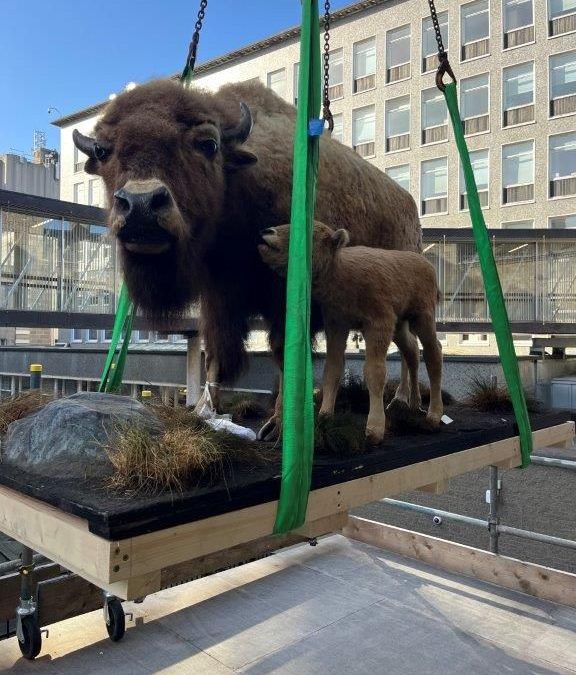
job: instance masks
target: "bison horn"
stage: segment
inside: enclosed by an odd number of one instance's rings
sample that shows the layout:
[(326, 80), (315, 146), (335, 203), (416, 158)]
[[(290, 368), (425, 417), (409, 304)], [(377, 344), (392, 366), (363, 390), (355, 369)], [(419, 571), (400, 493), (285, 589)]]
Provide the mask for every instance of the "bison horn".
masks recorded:
[(73, 141), (75, 146), (83, 153), (90, 157), (95, 158), (95, 150), (96, 142), (93, 138), (86, 136), (82, 135), (77, 129), (73, 129)]
[(241, 119), (236, 127), (225, 129), (222, 132), (222, 139), (226, 141), (235, 141), (239, 143), (244, 143), (250, 135), (253, 125), (253, 118), (249, 107), (243, 102), (240, 103), (241, 113)]

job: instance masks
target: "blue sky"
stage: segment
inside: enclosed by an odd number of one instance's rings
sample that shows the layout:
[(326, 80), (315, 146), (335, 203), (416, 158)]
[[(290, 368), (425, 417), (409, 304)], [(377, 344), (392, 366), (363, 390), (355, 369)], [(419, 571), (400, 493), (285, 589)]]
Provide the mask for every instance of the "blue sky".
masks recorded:
[[(45, 130), (49, 147), (58, 147), (58, 130), (49, 123), (60, 113), (47, 114), (52, 105), (63, 115), (105, 99), (110, 93), (119, 91), (130, 81), (138, 82), (179, 71), (183, 66), (197, 13), (198, 0), (21, 0), (3, 3), (0, 24), (0, 43), (3, 55), (0, 70), (0, 153), (13, 149), (30, 153), (35, 129)], [(300, 0), (209, 0), (199, 52), (199, 62), (229, 51), (297, 24), (300, 20)], [(334, 10), (353, 3), (353, 0), (331, 0)]]

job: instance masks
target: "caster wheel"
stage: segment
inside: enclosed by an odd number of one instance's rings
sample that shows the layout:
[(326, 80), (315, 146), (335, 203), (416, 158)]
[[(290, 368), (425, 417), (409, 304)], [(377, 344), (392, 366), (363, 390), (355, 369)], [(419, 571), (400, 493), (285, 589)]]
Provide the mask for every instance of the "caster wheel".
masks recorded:
[(108, 634), (111, 640), (115, 642), (121, 640), (125, 633), (125, 615), (120, 599), (114, 598), (107, 601), (107, 615), (106, 626)]
[(41, 651), (42, 639), (40, 628), (37, 619), (35, 615), (28, 615), (21, 618), (21, 625), (22, 639), (18, 639), (19, 647), (24, 658), (31, 660), (35, 659)]

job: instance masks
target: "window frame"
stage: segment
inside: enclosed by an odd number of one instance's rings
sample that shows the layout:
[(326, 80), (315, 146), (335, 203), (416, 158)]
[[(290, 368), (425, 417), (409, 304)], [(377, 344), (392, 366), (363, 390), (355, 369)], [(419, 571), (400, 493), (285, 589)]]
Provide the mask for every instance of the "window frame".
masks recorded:
[[(515, 206), (523, 204), (528, 204), (535, 203), (535, 196), (536, 192), (535, 177), (536, 151), (536, 142), (534, 137), (508, 143), (504, 143), (501, 145), (500, 156), (500, 204), (501, 208)], [(533, 150), (532, 175), (533, 195), (533, 199), (507, 203), (504, 201), (504, 197), (503, 193), (505, 188), (503, 178), (504, 180), (504, 148), (524, 143), (528, 143), (531, 141)], [(512, 184), (505, 187), (518, 187), (524, 185), (528, 185), (531, 183), (517, 184)]]
[[(435, 85), (421, 90), (420, 93), (420, 147), (426, 147), (448, 142), (449, 138), (449, 113), (447, 108), (445, 109), (446, 115), (446, 120), (444, 124), (436, 125), (428, 127), (423, 127), (424, 115), (424, 96), (425, 92), (435, 92), (437, 97), (442, 101), (443, 95)], [(444, 126), (447, 126), (447, 133), (445, 139), (423, 143), (423, 137), (425, 130), (440, 128)]]
[(412, 172), (410, 163), (404, 163), (406, 164), (393, 165), (384, 169), (384, 173), (390, 178), (398, 185), (402, 186), (394, 179), (389, 175), (388, 171), (394, 169), (399, 169), (404, 167), (408, 167), (408, 187), (404, 189), (410, 192), (412, 181)]
[(488, 118), (488, 129), (469, 134), (465, 134), (467, 138), (478, 136), (482, 134), (491, 133), (491, 75), (491, 71), (485, 71), (465, 78), (461, 78), (459, 85), (459, 106), (461, 110), (463, 107), (463, 99), (464, 93), (462, 84), (463, 82), (484, 76), (487, 76), (487, 90), (488, 96), (487, 109), (487, 113), (480, 115), (476, 115), (469, 117), (462, 117), (462, 121), (477, 119), (487, 116)]
[[(383, 127), (384, 135), (384, 150), (385, 154), (393, 154), (410, 150), (412, 143), (412, 109), (411, 111), (412, 97), (410, 93), (398, 96), (384, 100), (384, 123)], [(408, 129), (409, 143), (407, 148), (402, 148), (402, 149), (387, 151), (387, 142), (389, 138), (397, 138), (406, 134), (396, 134), (392, 136), (388, 136), (387, 125), (387, 120), (388, 104), (399, 99), (405, 99), (408, 98), (408, 106), (409, 122)]]
[[(570, 49), (570, 50), (559, 52), (549, 55), (548, 60), (547, 76), (548, 78), (548, 120), (552, 120), (576, 115), (576, 111), (555, 115), (551, 115), (551, 108), (552, 101), (559, 100), (573, 96), (576, 96), (576, 92), (573, 94), (569, 94), (553, 98), (551, 90), (552, 82), (552, 75), (551, 77), (552, 70), (551, 65), (553, 57), (561, 56), (565, 54), (574, 54), (574, 61), (576, 64), (576, 49)], [(576, 31), (572, 32), (576, 33)]]
[[(388, 85), (409, 80), (412, 76), (412, 64), (413, 60), (412, 55), (412, 40), (413, 36), (412, 32), (412, 23), (409, 22), (388, 30), (387, 30), (385, 34), (384, 60), (385, 72), (385, 84)], [(389, 41), (390, 34), (407, 28), (409, 29), (409, 57), (408, 61), (393, 65), (388, 65)], [(389, 81), (388, 78), (388, 73), (391, 68), (399, 68), (408, 64), (410, 66), (408, 76)]]
[[(536, 86), (536, 75), (535, 60), (528, 60), (506, 66), (501, 68), (500, 106), (502, 130), (519, 127), (531, 124), (535, 124), (536, 120), (536, 104), (535, 100)], [(505, 71), (524, 65), (528, 63), (532, 63), (533, 82), (532, 97), (532, 103), (525, 106), (516, 106), (504, 109), (505, 85), (504, 75)], [(504, 119), (505, 113), (511, 110), (517, 110), (529, 105), (534, 106), (534, 119), (530, 121), (504, 125)]]
[[(487, 153), (488, 173), (488, 181), (486, 190), (488, 194), (488, 204), (485, 206), (481, 206), (481, 210), (488, 210), (490, 207), (491, 189), (490, 191), (491, 170), (490, 161), (491, 158), (490, 148), (477, 148), (469, 152), (471, 162), (473, 153), (485, 152)], [(465, 178), (463, 175), (463, 169), (461, 159), (459, 162), (458, 197), (458, 211), (461, 213), (469, 212), (469, 208), (461, 208), (461, 201), (463, 196), (467, 195), (465, 182)], [(479, 189), (478, 192), (483, 191)]]
[[(550, 15), (550, 0), (546, 0), (546, 28), (547, 26), (546, 35), (547, 39), (555, 39), (563, 36), (572, 34), (576, 33), (576, 29), (554, 35), (550, 35), (550, 24), (553, 19)], [(572, 12), (571, 14), (565, 16), (572, 16)], [(575, 9), (574, 14), (576, 14), (576, 10)]]
[[(506, 47), (504, 43), (507, 32), (514, 32), (512, 31), (506, 31), (505, 26), (505, 12), (507, 0), (501, 0), (502, 33), (502, 51), (506, 52), (536, 43), (537, 37), (537, 30), (535, 18), (535, 4), (534, 0), (530, 0), (532, 4), (532, 23), (515, 29), (513, 30), (516, 31), (531, 27), (534, 29), (534, 39), (530, 41), (517, 45)], [(545, 1), (548, 5), (548, 0)]]
[[(448, 169), (448, 155), (443, 155), (443, 156), (420, 160), (419, 165), (418, 205), (419, 217), (422, 218), (447, 215), (449, 211), (450, 177)], [(426, 214), (422, 213), (423, 195), (422, 191), (423, 177), (423, 173), (422, 168), (424, 163), (436, 161), (444, 159), (446, 163), (446, 211)]]
[[(374, 153), (370, 155), (361, 155), (364, 159), (376, 157), (376, 117), (377, 119), (376, 110), (376, 105), (372, 103), (352, 109), (352, 114), (351, 145), (356, 153), (356, 147), (370, 143), (374, 143)], [(368, 142), (364, 143), (355, 144), (355, 122), (354, 113), (360, 110), (364, 110), (369, 108), (372, 108), (374, 112), (374, 136), (373, 140)]]
[[(555, 201), (576, 198), (576, 192), (566, 195), (550, 196), (550, 187), (552, 180), (550, 172), (551, 170), (551, 149), (550, 145), (551, 139), (555, 137), (573, 135), (576, 143), (576, 129), (569, 131), (565, 131), (557, 133), (552, 133), (547, 135), (547, 164), (546, 168), (547, 182), (547, 189), (548, 201)], [(569, 176), (560, 176), (559, 179), (568, 178), (576, 178), (576, 169), (575, 172)]]
[[(353, 95), (361, 94), (376, 89), (376, 77), (378, 65), (377, 42), (376, 35), (357, 41), (352, 44), (352, 91)], [(355, 50), (357, 45), (360, 45), (373, 40), (374, 50), (374, 59), (375, 63), (374, 68), (374, 72), (361, 77), (356, 77), (356, 54)], [(362, 90), (356, 91), (356, 81), (365, 77), (370, 77), (374, 76), (374, 86)]]
[[(266, 73), (266, 87), (272, 91), (278, 96), (285, 100), (286, 100), (288, 89), (287, 69), (285, 66), (272, 71)], [(281, 72), (284, 74), (284, 90), (282, 94), (280, 94), (272, 88), (270, 80), (271, 76)]]
[(480, 40), (476, 40), (472, 42), (464, 43), (463, 38), (464, 32), (463, 27), (462, 14), (464, 7), (465, 7), (481, 0), (469, 0), (468, 2), (462, 3), (459, 7), (459, 59), (460, 63), (465, 63), (472, 62), (491, 55), (492, 45), (490, 0), (487, 0), (488, 8), (487, 14), (488, 16), (488, 33), (486, 37), (481, 39), (488, 39), (489, 44), (487, 53), (475, 57), (464, 59), (461, 57), (463, 56), (462, 49), (465, 45), (472, 44), (475, 42), (480, 42)]

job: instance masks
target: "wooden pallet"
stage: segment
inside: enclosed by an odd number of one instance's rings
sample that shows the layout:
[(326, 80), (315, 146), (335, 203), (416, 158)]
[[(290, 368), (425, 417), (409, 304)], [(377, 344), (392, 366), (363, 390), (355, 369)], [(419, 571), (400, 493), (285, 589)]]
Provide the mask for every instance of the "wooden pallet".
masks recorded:
[[(160, 590), (165, 584), (166, 570), (257, 540), (271, 536), (277, 507), (276, 501), (117, 541), (109, 541), (89, 532), (87, 521), (0, 485), (0, 530), (95, 585), (123, 599), (132, 600)], [(505, 469), (520, 466), (521, 458), (518, 437), (512, 437), (485, 445), (312, 491), (310, 495), (306, 523), (295, 535), (302, 537), (315, 537), (342, 529), (346, 521), (348, 510), (379, 499), (418, 489), (436, 490), (445, 486), (450, 478), (491, 464)], [(534, 448), (570, 443), (574, 436), (574, 422), (567, 422), (533, 432)]]

